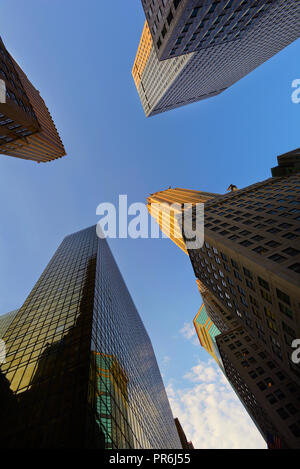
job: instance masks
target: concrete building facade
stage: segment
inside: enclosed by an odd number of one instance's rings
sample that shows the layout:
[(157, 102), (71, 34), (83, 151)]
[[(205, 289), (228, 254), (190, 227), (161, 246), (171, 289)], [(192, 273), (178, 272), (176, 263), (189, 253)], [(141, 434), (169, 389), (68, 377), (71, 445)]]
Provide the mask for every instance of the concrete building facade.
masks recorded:
[[(137, 56), (147, 43), (147, 56), (140, 73), (137, 89), (146, 117), (150, 116), (218, 95), (255, 69), (298, 38), (300, 34), (300, 4), (294, 0), (260, 1), (240, 1), (200, 2), (181, 0), (176, 10), (174, 1), (145, 1), (143, 3), (147, 18)], [(167, 24), (170, 8), (173, 18), (163, 41), (162, 36), (163, 27)], [(160, 9), (162, 13), (157, 32), (153, 33), (153, 26)], [(167, 60), (160, 60), (159, 50), (166, 54), (161, 56)], [(150, 6), (153, 10), (153, 14), (149, 20)], [(133, 75), (137, 73), (134, 64)], [(175, 43), (182, 37), (180, 44)], [(162, 43), (158, 52), (158, 43)]]

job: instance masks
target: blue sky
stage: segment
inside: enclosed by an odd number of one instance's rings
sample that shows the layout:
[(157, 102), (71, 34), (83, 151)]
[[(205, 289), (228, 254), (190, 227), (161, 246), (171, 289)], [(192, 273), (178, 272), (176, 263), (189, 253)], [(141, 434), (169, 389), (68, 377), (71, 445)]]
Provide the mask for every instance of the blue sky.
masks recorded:
[[(300, 44), (298, 40), (220, 96), (147, 119), (144, 115), (131, 75), (131, 70), (144, 22), (144, 15), (140, 0), (106, 2), (97, 0), (3, 0), (0, 7), (0, 29), (3, 41), (46, 101), (69, 155), (53, 163), (39, 164), (4, 156), (0, 156), (0, 206), (1, 214), (0, 243), (0, 315), (21, 305), (65, 235), (97, 223), (96, 208), (100, 202), (117, 203), (119, 194), (128, 194), (128, 203), (144, 201), (150, 193), (172, 186), (222, 193), (232, 183), (242, 187), (269, 177), (271, 167), (276, 165), (276, 155), (299, 147), (300, 106), (292, 103), (292, 81), (300, 77), (299, 57)], [(122, 240), (110, 240), (110, 245), (130, 291), (152, 340), (166, 385), (171, 385), (176, 409), (180, 413), (178, 395), (185, 389), (193, 390), (192, 370), (209, 359), (204, 351), (180, 332), (186, 322), (190, 324), (201, 304), (189, 259), (169, 240)]]

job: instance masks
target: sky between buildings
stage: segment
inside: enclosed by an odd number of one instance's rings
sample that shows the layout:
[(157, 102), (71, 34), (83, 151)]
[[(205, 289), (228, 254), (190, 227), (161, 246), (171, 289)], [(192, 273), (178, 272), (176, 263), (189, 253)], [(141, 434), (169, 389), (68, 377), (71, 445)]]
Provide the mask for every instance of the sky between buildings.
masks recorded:
[[(299, 147), (300, 105), (292, 103), (292, 81), (300, 77), (299, 57), (300, 41), (294, 43), (224, 93), (217, 97), (147, 119), (144, 114), (130, 73), (145, 19), (140, 0), (107, 2), (96, 0), (2, 0), (0, 8), (0, 33), (6, 46), (40, 92), (50, 110), (69, 155), (52, 163), (40, 164), (0, 155), (0, 315), (21, 306), (64, 236), (98, 222), (96, 207), (102, 202), (118, 203), (118, 194), (128, 194), (128, 203), (143, 202), (150, 193), (172, 186), (221, 193), (232, 183), (241, 188), (270, 176), (270, 168), (276, 165), (276, 155)], [(173, 243), (165, 239), (110, 240), (113, 253), (151, 338), (170, 398), (174, 414), (181, 419), (188, 437), (193, 439), (196, 447), (227, 448), (265, 447), (264, 442), (232, 392), (208, 356), (197, 343), (191, 322), (202, 303), (189, 260)]]

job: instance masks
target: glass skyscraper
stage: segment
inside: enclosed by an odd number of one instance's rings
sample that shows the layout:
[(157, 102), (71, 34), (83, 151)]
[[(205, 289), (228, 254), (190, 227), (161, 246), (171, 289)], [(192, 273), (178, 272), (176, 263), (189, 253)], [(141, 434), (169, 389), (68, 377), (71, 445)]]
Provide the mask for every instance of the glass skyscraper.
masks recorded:
[(13, 320), (17, 314), (18, 310), (15, 310), (13, 311), (0, 316), (0, 339), (2, 338)]
[(25, 447), (30, 448), (77, 448), (138, 449), (142, 448), (169, 449), (181, 447), (175, 424), (150, 340), (106, 241), (97, 237), (95, 227), (90, 227), (65, 238), (3, 337), (7, 352), (6, 363), (1, 366), (0, 395), (2, 405), (0, 409), (1, 428), (0, 433), (2, 447), (11, 448)]

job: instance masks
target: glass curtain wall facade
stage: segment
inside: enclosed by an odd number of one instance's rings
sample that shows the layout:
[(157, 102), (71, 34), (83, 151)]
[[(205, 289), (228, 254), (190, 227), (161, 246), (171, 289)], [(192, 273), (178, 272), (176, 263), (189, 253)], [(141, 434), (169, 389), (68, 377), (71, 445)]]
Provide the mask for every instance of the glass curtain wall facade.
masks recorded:
[(193, 322), (201, 345), (214, 359), (223, 372), (223, 367), (222, 362), (216, 341), (216, 337), (221, 333), (213, 322), (208, 315), (204, 304), (203, 303), (195, 318)]
[(1, 366), (0, 395), (3, 405), (0, 410), (1, 425), (0, 436), (3, 447), (10, 448), (109, 448), (113, 449), (134, 448), (181, 448), (173, 418), (151, 343), (106, 241), (97, 237), (95, 227), (91, 227), (65, 238), (3, 337), (7, 352), (6, 363)]
[(6, 331), (10, 325), (17, 314), (18, 310), (15, 310), (11, 312), (0, 316), (0, 339), (3, 337)]

